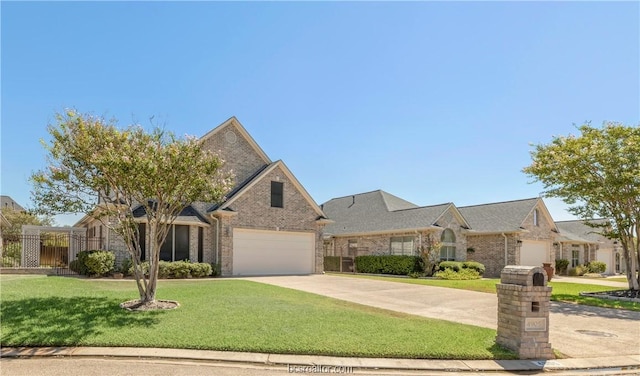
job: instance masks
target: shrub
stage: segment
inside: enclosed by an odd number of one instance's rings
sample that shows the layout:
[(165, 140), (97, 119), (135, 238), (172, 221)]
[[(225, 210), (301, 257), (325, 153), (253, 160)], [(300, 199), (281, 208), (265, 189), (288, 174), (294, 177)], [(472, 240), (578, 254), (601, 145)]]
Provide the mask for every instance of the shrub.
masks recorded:
[(441, 279), (452, 280), (467, 280), (480, 279), (481, 277), (479, 272), (474, 269), (469, 268), (465, 268), (459, 269), (461, 270), (457, 272), (450, 268), (445, 268), (444, 270), (438, 271), (434, 276)]
[(408, 276), (411, 278), (418, 278), (422, 276), (422, 273), (417, 272), (413, 272), (408, 274)]
[(213, 270), (211, 265), (206, 263), (193, 263), (195, 264), (191, 264), (191, 273), (192, 277), (197, 278), (201, 278), (206, 277), (210, 275), (212, 275)]
[(358, 256), (355, 258), (356, 270), (359, 273), (386, 274), (397, 275), (408, 275), (414, 272), (422, 272), (421, 261), (420, 257), (416, 256), (386, 255), (371, 255), (367, 256)]
[(483, 275), (485, 271), (485, 266), (481, 263), (473, 261), (466, 261), (462, 263), (462, 268), (465, 269), (471, 269), (477, 271), (479, 275)]
[(178, 261), (170, 263), (170, 273), (169, 277), (172, 278), (179, 278), (177, 279), (187, 278), (191, 277), (191, 272), (190, 263), (185, 261)]
[(133, 263), (131, 259), (132, 258), (126, 258), (124, 259), (123, 259), (120, 265), (117, 269), (117, 271), (121, 273), (125, 276), (129, 276), (129, 272)]
[(461, 262), (453, 261), (443, 261), (438, 264), (438, 269), (439, 271), (443, 271), (446, 269), (451, 269), (456, 272), (460, 271), (462, 268), (462, 264)]
[(212, 271), (211, 275), (212, 277), (216, 277), (221, 275), (221, 268), (220, 264), (213, 263), (211, 264), (210, 264)]
[(589, 273), (604, 273), (606, 270), (606, 263), (599, 261), (592, 261), (588, 264), (587, 268)]
[(565, 274), (567, 273), (567, 269), (569, 264), (569, 260), (567, 259), (556, 259), (555, 262), (556, 270), (557, 274)]
[(115, 262), (115, 253), (108, 251), (94, 251), (89, 254), (86, 258), (85, 265), (87, 269), (89, 275), (93, 275), (102, 276), (106, 275), (114, 270)]
[(338, 256), (325, 256), (324, 259), (324, 271), (333, 271), (335, 272), (340, 271), (340, 257)]
[(574, 268), (569, 269), (568, 274), (570, 276), (583, 276), (587, 271), (585, 267), (580, 265), (579, 265)]
[(69, 265), (70, 270), (71, 270), (81, 275), (86, 274), (82, 271), (85, 269), (82, 265), (78, 259), (71, 261)]

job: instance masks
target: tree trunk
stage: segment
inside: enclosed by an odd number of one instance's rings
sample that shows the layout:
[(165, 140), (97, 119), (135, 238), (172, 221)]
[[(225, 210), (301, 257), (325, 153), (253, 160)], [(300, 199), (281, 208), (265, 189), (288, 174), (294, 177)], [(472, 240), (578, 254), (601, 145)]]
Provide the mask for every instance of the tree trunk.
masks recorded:
[(161, 244), (158, 244), (158, 233), (157, 224), (153, 223), (149, 224), (150, 241), (149, 248), (150, 246), (149, 259), (149, 277), (144, 296), (141, 296), (141, 303), (152, 303), (156, 301), (156, 292), (159, 263), (159, 252)]

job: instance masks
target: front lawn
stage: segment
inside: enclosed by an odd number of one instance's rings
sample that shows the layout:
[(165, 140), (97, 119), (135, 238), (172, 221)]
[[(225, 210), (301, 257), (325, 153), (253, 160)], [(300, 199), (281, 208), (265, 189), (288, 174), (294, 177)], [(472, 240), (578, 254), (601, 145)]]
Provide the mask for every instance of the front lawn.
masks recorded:
[[(603, 299), (592, 297), (579, 296), (580, 292), (598, 292), (605, 291), (620, 290), (620, 288), (591, 284), (581, 284), (561, 282), (555, 282), (552, 280), (549, 284), (552, 288), (551, 301), (566, 302), (601, 307), (610, 308), (625, 309), (635, 311), (640, 311), (640, 303)], [(406, 278), (376, 276), (357, 274), (338, 274), (342, 276), (360, 278), (368, 278), (386, 281), (425, 285), (468, 290), (496, 294), (496, 284), (501, 281), (497, 279), (459, 280), (424, 279)]]
[(274, 353), (331, 355), (341, 356), (428, 358), (433, 359), (515, 359), (514, 354), (494, 344), (495, 330), (404, 314), (355, 304), (294, 290), (241, 280), (159, 281), (158, 298), (180, 301), (181, 306), (176, 310), (156, 312), (128, 312), (121, 309), (118, 303), (138, 297), (134, 281), (93, 280), (63, 277), (21, 277), (1, 275), (0, 342), (2, 346), (127, 346), (183, 348)]

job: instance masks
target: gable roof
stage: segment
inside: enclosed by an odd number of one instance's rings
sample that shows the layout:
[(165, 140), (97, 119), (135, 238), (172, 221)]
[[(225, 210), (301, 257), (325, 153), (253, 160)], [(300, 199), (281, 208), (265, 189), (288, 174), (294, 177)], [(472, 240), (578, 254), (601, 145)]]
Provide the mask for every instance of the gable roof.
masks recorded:
[(22, 211), (26, 211), (23, 207), (13, 200), (10, 196), (4, 195), (0, 195), (0, 207), (3, 208), (8, 208), (13, 210)]
[(215, 204), (208, 209), (208, 212), (212, 212), (222, 210), (229, 210), (230, 205), (249, 190), (271, 172), (277, 168), (280, 168), (287, 177), (293, 184), (296, 189), (300, 192), (305, 199), (312, 207), (317, 214), (319, 218), (326, 218), (325, 214), (293, 174), (282, 160), (279, 160), (267, 166), (265, 166), (249, 178), (234, 188), (227, 196), (225, 201), (219, 204)]
[(470, 224), (473, 232), (492, 233), (502, 233), (523, 231), (524, 221), (537, 206), (541, 205), (544, 213), (553, 224), (553, 222), (543, 201), (539, 198), (531, 198), (526, 199), (484, 204), (472, 206), (458, 207), (459, 211)]
[[(206, 216), (202, 215), (192, 204), (184, 208), (179, 214), (174, 221), (174, 224), (188, 224), (195, 225), (202, 224), (200, 225), (209, 224), (209, 222), (206, 218)], [(134, 218), (142, 222), (146, 222), (145, 211), (145, 207), (142, 205), (138, 205), (132, 212)]]
[(603, 240), (603, 235), (597, 233), (598, 229), (589, 226), (585, 223), (588, 222), (602, 224), (608, 224), (610, 220), (604, 219), (594, 219), (590, 220), (577, 220), (561, 221), (555, 222), (560, 234), (558, 241), (581, 243), (597, 243)]
[(329, 235), (351, 235), (371, 233), (384, 233), (423, 230), (435, 227), (435, 222), (448, 210), (454, 206), (450, 203), (420, 207), (412, 203), (380, 190), (337, 198), (330, 200), (322, 205), (324, 211), (335, 223), (327, 225), (324, 232)]
[(257, 154), (264, 160), (265, 164), (269, 164), (272, 162), (264, 151), (256, 142), (253, 138), (235, 116), (233, 116), (218, 126), (201, 137), (200, 140), (202, 142), (211, 137), (221, 132), (225, 129), (232, 127), (236, 129), (236, 131), (240, 133), (247, 141)]

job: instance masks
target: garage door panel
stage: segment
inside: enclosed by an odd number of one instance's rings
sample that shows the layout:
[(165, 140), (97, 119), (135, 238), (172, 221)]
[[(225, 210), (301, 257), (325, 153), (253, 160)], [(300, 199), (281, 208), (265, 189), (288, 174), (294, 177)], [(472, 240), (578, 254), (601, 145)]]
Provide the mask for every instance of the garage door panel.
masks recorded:
[(542, 262), (543, 263), (549, 262), (549, 257), (548, 253), (549, 246), (548, 242), (534, 241), (523, 241), (520, 251), (520, 265), (533, 266), (542, 266)]
[(301, 233), (274, 231), (267, 231), (240, 229), (234, 229), (233, 250), (233, 275), (266, 275), (289, 274), (309, 274), (313, 272), (315, 257), (315, 238), (313, 233)]

